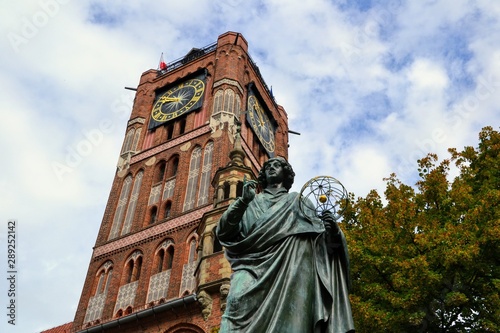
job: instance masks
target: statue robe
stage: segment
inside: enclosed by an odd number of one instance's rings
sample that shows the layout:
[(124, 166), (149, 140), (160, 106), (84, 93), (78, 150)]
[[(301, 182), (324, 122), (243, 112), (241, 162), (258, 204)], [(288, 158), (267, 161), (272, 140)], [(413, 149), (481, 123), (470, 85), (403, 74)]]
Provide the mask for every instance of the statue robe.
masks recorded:
[(216, 233), (221, 243), (226, 249), (226, 256), (232, 267), (231, 285), (225, 312), (222, 317), (220, 333), (236, 332), (241, 333), (339, 333), (354, 332), (354, 328), (348, 295), (349, 273), (349, 264), (345, 239), (341, 231), (337, 235), (338, 247), (333, 254), (328, 255), (325, 239), (326, 235), (323, 223), (310, 209), (304, 213), (299, 210), (299, 193), (289, 193), (284, 189), (275, 194), (266, 190), (255, 196), (248, 206), (239, 198), (231, 204), (220, 220)]

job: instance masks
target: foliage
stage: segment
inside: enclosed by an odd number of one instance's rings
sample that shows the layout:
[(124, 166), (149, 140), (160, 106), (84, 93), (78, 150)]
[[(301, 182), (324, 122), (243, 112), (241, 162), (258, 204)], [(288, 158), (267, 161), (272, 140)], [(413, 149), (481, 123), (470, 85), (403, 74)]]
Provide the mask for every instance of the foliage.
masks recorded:
[[(387, 180), (384, 200), (374, 190), (364, 198), (352, 199), (346, 207), (343, 224), (349, 244), (353, 285), (351, 299), (357, 332), (496, 332), (500, 331), (500, 162), (500, 133), (487, 126), (480, 132), (478, 148), (466, 147), (461, 152), (450, 148), (451, 158), (440, 162), (434, 153), (418, 161), (420, 178), (415, 187), (404, 185), (393, 173)], [(457, 176), (450, 181), (450, 166), (452, 162), (457, 168)]]

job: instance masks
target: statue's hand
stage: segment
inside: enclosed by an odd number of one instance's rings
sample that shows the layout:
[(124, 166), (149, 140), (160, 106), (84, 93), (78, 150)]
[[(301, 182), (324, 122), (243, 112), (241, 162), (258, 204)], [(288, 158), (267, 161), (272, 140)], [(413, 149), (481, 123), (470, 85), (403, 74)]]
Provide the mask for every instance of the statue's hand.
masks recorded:
[(243, 188), (242, 195), (242, 199), (244, 203), (248, 204), (254, 199), (256, 192), (257, 182), (253, 180), (251, 180), (244, 183)]
[(333, 216), (333, 214), (329, 211), (324, 211), (320, 217), (323, 222), (325, 226), (326, 234), (326, 244), (328, 253), (330, 254), (334, 253), (336, 249), (340, 248), (339, 235), (339, 227)]
[(324, 211), (321, 216), (321, 218), (325, 226), (325, 229), (331, 234), (336, 234), (339, 232), (339, 228), (334, 218), (332, 213), (329, 211)]

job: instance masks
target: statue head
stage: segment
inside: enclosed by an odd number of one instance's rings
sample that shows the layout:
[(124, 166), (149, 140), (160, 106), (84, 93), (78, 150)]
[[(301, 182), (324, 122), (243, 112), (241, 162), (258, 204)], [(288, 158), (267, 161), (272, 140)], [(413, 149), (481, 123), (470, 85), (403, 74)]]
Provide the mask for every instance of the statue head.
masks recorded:
[(295, 174), (291, 166), (284, 157), (278, 156), (280, 157), (275, 157), (270, 159), (264, 163), (262, 168), (259, 172), (258, 181), (262, 188), (267, 188), (267, 181), (265, 171), (267, 165), (272, 161), (276, 161), (276, 160), (280, 162), (284, 173), (283, 186), (289, 191), (294, 181)]

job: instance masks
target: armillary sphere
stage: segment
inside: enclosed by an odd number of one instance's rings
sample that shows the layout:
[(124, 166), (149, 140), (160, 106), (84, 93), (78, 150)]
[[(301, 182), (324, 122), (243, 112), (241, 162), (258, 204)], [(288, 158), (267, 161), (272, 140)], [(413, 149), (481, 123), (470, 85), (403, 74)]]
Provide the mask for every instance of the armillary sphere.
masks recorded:
[(300, 192), (301, 197), (300, 204), (300, 209), (304, 214), (306, 207), (315, 211), (318, 216), (321, 216), (323, 212), (330, 211), (333, 215), (333, 216), (337, 222), (341, 216), (341, 203), (346, 201), (348, 197), (348, 193), (344, 186), (336, 179), (330, 176), (317, 176), (305, 183)]

